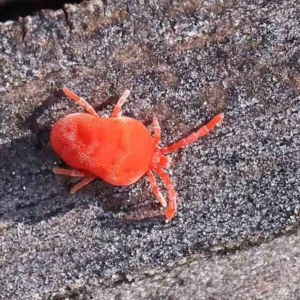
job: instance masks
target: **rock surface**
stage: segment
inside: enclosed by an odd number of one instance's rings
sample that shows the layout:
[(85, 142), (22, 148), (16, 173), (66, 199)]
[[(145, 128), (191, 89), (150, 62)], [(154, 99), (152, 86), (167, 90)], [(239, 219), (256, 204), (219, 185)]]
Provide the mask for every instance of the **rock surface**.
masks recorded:
[[(300, 267), (298, 262), (300, 254), (300, 243), (299, 234), (296, 236), (282, 237), (267, 244), (252, 248), (246, 251), (242, 251), (224, 256), (218, 255), (209, 259), (203, 257), (199, 260), (180, 266), (166, 272), (158, 273), (131, 284), (122, 284), (112, 288), (104, 289), (92, 288), (84, 292), (93, 299), (114, 299), (123, 300), (140, 299), (144, 300), (149, 299), (184, 299), (188, 300), (211, 299), (220, 299), (224, 300), (239, 299), (299, 299), (300, 295)], [(78, 287), (74, 295), (80, 295), (83, 291), (82, 287)], [(128, 280), (133, 280), (129, 276)]]
[[(218, 253), (245, 248), (299, 227), (299, 166), (300, 50), (299, 46), (300, 26), (298, 1), (183, 1), (152, 1), (91, 1), (76, 5), (66, 5), (64, 10), (46, 11), (20, 21), (0, 23), (0, 236), (0, 282), (3, 299), (62, 299), (80, 287), (77, 297), (93, 288), (137, 279), (149, 271), (166, 265), (170, 268), (197, 253), (209, 258), (211, 252)], [(151, 192), (146, 178), (131, 187), (115, 188), (97, 180), (73, 196), (68, 193), (75, 180), (53, 175), (53, 165), (63, 165), (49, 145), (49, 131), (52, 124), (62, 116), (82, 109), (62, 95), (61, 89), (64, 85), (89, 100), (101, 115), (108, 115), (117, 99), (127, 87), (133, 91), (123, 110), (124, 115), (135, 117), (147, 123), (156, 115), (163, 130), (162, 145), (178, 140), (220, 112), (226, 113), (222, 124), (206, 137), (194, 144), (172, 155), (173, 161), (169, 171), (178, 192), (179, 208), (177, 216), (168, 224), (164, 223), (163, 213)]]

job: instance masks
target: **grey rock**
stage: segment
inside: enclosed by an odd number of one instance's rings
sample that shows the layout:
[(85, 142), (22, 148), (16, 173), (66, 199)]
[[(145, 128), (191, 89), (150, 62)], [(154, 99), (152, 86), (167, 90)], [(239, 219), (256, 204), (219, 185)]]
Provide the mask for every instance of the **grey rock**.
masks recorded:
[[(193, 255), (245, 249), (299, 227), (299, 110), (300, 106), (299, 89), (300, 52), (299, 47), (299, 1), (191, 1), (90, 1), (77, 5), (66, 5), (64, 10), (46, 11), (19, 21), (0, 24), (0, 228), (1, 298), (6, 299), (36, 299), (53, 297), (66, 289), (70, 294), (80, 286), (78, 297), (91, 294), (92, 287), (109, 286), (141, 276), (147, 270), (155, 275), (157, 268), (168, 265), (172, 269), (180, 260), (187, 260)], [(67, 86), (89, 101), (102, 116), (108, 115), (117, 99), (127, 87), (133, 91), (122, 112), (148, 124), (154, 114), (163, 128), (162, 145), (178, 140), (220, 112), (225, 112), (224, 122), (206, 137), (172, 155), (173, 163), (168, 171), (174, 182), (179, 198), (178, 215), (169, 223), (165, 223), (162, 210), (156, 202), (145, 177), (134, 185), (124, 188), (108, 186), (99, 180), (91, 184), (75, 195), (70, 195), (69, 191), (75, 180), (52, 174), (53, 165), (64, 165), (49, 146), (49, 131), (52, 124), (66, 114), (83, 110), (60, 93), (63, 86)]]
[[(129, 284), (123, 283), (112, 288), (104, 289), (93, 288), (90, 295), (92, 299), (117, 299), (121, 300), (142, 299), (188, 299), (193, 300), (220, 299), (224, 300), (241, 299), (299, 299), (300, 295), (300, 270), (298, 260), (300, 253), (299, 232), (295, 235), (279, 238), (269, 243), (243, 251), (239, 251), (235, 253), (227, 254), (223, 256), (217, 255), (210, 258), (202, 257), (198, 257), (193, 261), (174, 268), (170, 270), (157, 270), (154, 276), (146, 276), (142, 280)], [(77, 296), (81, 288), (77, 287)]]

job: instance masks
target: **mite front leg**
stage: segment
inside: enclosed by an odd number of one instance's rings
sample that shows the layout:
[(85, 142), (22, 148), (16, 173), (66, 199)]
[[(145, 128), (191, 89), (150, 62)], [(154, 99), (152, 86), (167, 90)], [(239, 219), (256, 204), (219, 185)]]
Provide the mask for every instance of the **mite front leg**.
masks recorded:
[(176, 212), (177, 208), (176, 198), (176, 194), (173, 183), (172, 182), (169, 176), (164, 170), (160, 169), (155, 169), (154, 171), (161, 177), (167, 189), (168, 193), (168, 198), (169, 202), (166, 211), (166, 218), (169, 220), (171, 220), (174, 216)]
[(63, 90), (64, 94), (76, 102), (80, 105), (89, 113), (94, 116), (99, 117), (99, 116), (91, 105), (89, 105), (87, 101), (82, 98), (78, 96), (68, 89), (69, 88), (64, 87)]
[(163, 207), (167, 207), (167, 203), (165, 199), (159, 190), (156, 180), (151, 170), (150, 169), (147, 173), (147, 175), (149, 179), (152, 190), (152, 191), (160, 203)]
[(153, 117), (152, 124), (153, 129), (154, 133), (154, 143), (155, 147), (157, 146), (161, 138), (161, 130), (160, 126), (156, 117)]
[(219, 114), (212, 119), (205, 125), (203, 126), (195, 132), (184, 138), (175, 143), (172, 144), (166, 147), (160, 149), (160, 153), (162, 154), (166, 154), (174, 151), (196, 141), (197, 140), (201, 137), (205, 136), (207, 134), (219, 123), (223, 120), (224, 116), (223, 114)]
[(129, 90), (125, 90), (125, 91), (121, 97), (118, 101), (115, 107), (114, 106), (113, 114), (112, 112), (111, 117), (117, 117), (124, 103), (128, 97), (130, 93), (130, 91)]

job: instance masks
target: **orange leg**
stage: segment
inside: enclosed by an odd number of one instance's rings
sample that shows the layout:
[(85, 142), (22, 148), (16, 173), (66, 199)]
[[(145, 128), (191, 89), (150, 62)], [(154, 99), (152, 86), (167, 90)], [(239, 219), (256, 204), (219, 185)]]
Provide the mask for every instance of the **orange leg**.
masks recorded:
[(160, 126), (156, 117), (153, 117), (152, 125), (154, 133), (154, 143), (155, 147), (157, 146), (161, 138), (161, 130)]
[(129, 90), (125, 90), (125, 91), (121, 97), (118, 101), (111, 115), (111, 117), (117, 117), (120, 112), (123, 105), (125, 101), (128, 97), (130, 93), (130, 91)]
[(71, 194), (75, 194), (77, 191), (83, 187), (88, 184), (96, 178), (97, 176), (93, 174), (90, 175), (86, 178), (75, 185), (71, 190)]
[(89, 175), (90, 173), (83, 171), (76, 170), (72, 169), (56, 168), (53, 168), (53, 172), (56, 174), (65, 175), (75, 177), (83, 177)]
[(54, 168), (53, 170), (55, 174), (66, 175), (74, 177), (83, 177), (87, 176), (87, 177), (78, 183), (72, 188), (71, 193), (73, 194), (75, 193), (84, 186), (86, 185), (96, 178), (97, 176), (88, 172), (71, 169), (58, 168)]
[(167, 207), (167, 204), (165, 199), (159, 190), (156, 180), (151, 170), (150, 169), (147, 173), (151, 186), (153, 192), (156, 197), (160, 203), (163, 207)]
[(205, 136), (210, 131), (219, 123), (223, 120), (224, 116), (223, 114), (219, 114), (210, 120), (207, 124), (203, 126), (195, 132), (191, 134), (187, 137), (180, 140), (166, 147), (160, 149), (160, 153), (163, 154), (169, 153), (174, 151), (196, 141), (197, 140), (201, 137)]
[(176, 198), (176, 193), (174, 187), (174, 186), (169, 176), (166, 172), (161, 169), (155, 169), (154, 171), (161, 177), (167, 189), (168, 193), (168, 199), (169, 201), (168, 206), (166, 210), (166, 218), (169, 220), (171, 220), (174, 216), (177, 209)]
[(99, 116), (91, 105), (89, 105), (87, 101), (82, 98), (78, 96), (68, 89), (69, 88), (64, 87), (63, 90), (64, 94), (76, 102), (80, 105), (89, 113), (94, 116), (99, 117)]

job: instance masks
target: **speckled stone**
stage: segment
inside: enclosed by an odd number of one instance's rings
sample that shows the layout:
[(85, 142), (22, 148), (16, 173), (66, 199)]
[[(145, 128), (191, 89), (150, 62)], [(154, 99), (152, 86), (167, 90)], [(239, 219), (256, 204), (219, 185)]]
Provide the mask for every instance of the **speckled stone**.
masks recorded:
[[(72, 291), (77, 285), (85, 289), (103, 284), (112, 285), (161, 266), (172, 266), (192, 255), (246, 248), (299, 226), (300, 130), (300, 85), (300, 33), (299, 4), (297, 0), (275, 1), (216, 1), (162, 1), (99, 1), (93, 0), (77, 5), (65, 5), (64, 10), (46, 11), (19, 21), (0, 24), (0, 263), (1, 298), (6, 299), (47, 299), (64, 290)], [(173, 154), (172, 166), (168, 171), (174, 182), (178, 195), (178, 215), (169, 223), (165, 223), (162, 210), (151, 192), (146, 178), (127, 188), (112, 187), (97, 180), (73, 196), (69, 192), (76, 181), (67, 177), (55, 176), (51, 169), (56, 165), (64, 165), (49, 146), (49, 131), (52, 124), (62, 116), (82, 109), (62, 95), (61, 89), (64, 85), (88, 100), (103, 117), (111, 112), (113, 105), (127, 87), (132, 93), (122, 113), (148, 123), (155, 114), (163, 130), (161, 145), (165, 145), (179, 139), (206, 122), (217, 113), (224, 112), (225, 118), (221, 125), (207, 136), (194, 144)]]

